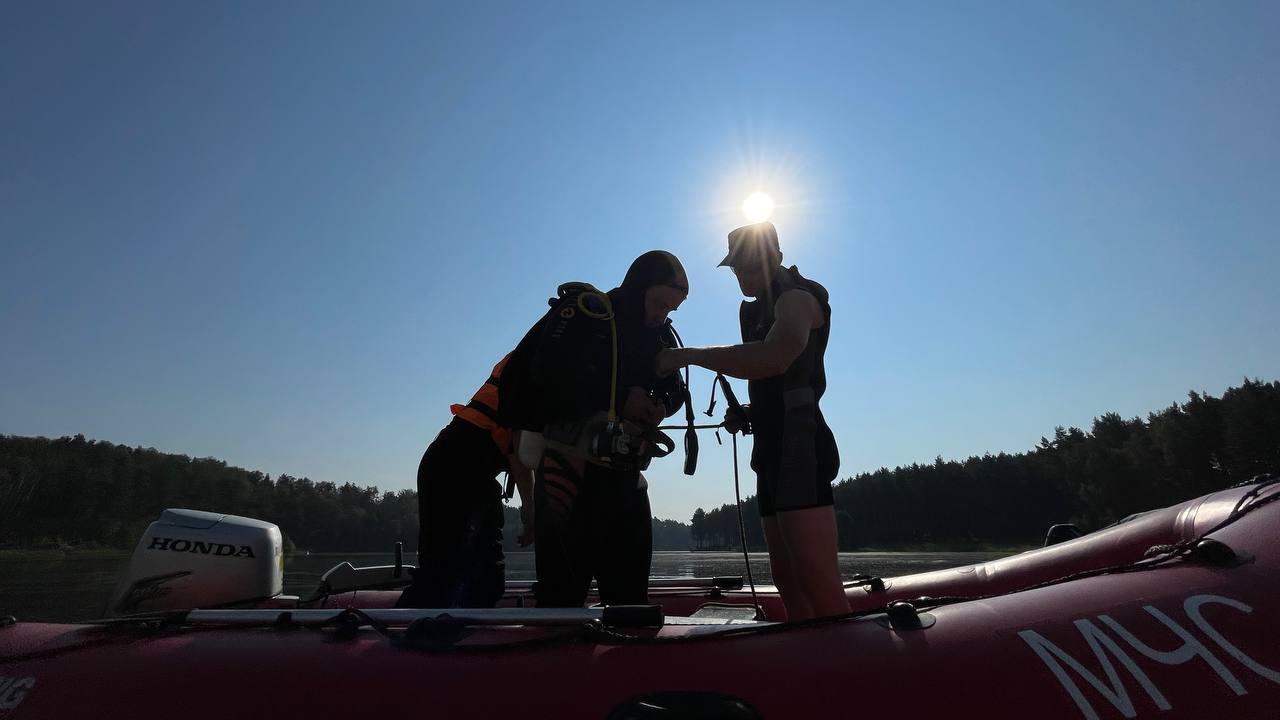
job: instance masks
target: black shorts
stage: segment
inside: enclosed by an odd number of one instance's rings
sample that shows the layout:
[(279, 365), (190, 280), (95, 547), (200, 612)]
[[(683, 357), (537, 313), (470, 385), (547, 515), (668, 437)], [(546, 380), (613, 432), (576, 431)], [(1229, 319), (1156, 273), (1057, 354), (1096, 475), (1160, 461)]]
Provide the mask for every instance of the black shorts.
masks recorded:
[(770, 467), (757, 472), (757, 500), (761, 517), (772, 517), (778, 512), (792, 511), (833, 505), (834, 501), (831, 480), (815, 476), (804, 478), (792, 476), (785, 478), (778, 468)]

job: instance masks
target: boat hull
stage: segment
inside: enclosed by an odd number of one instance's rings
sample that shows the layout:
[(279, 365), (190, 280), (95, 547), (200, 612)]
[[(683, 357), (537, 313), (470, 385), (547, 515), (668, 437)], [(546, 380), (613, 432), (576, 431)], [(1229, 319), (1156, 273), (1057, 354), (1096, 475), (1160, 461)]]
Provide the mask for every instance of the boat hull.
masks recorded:
[[(1271, 502), (1208, 535), (1231, 552), (1195, 554), (1150, 566), (1105, 570), (1106, 562), (1079, 576), (1048, 580), (1036, 588), (990, 593), (1007, 568), (988, 573), (971, 599), (920, 601), (919, 628), (910, 627), (911, 614), (879, 614), (811, 623), (669, 624), (659, 629), (563, 627), (485, 627), (451, 633), (448, 625), (410, 639), (401, 630), (382, 632), (368, 625), (340, 630), (298, 629), (290, 624), (244, 629), (177, 623), (172, 627), (146, 630), (129, 625), (19, 625), (0, 630), (0, 698), (8, 718), (155, 717), (179, 712), (187, 719), (239, 717), (306, 718), (387, 711), (425, 717), (475, 717), (640, 718), (637, 701), (672, 706), (689, 703), (743, 718), (860, 717), (879, 712), (905, 717), (955, 715), (991, 718), (1274, 718), (1280, 699), (1280, 502)], [(920, 585), (915, 577), (888, 581), (886, 592)]]

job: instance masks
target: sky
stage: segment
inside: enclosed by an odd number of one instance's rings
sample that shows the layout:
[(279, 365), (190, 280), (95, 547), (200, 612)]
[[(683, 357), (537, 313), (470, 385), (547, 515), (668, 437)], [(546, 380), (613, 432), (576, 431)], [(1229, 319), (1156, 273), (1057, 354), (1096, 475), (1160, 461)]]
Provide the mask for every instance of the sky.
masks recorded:
[[(1280, 131), (1280, 4), (1261, 2), (754, 3), (18, 2), (0, 6), (0, 434), (88, 437), (224, 461), (248, 469), (394, 489), (412, 487), (422, 450), (530, 326), (563, 281), (616, 286), (633, 257), (656, 247), (676, 253), (687, 267), (692, 294), (672, 320), (689, 345), (736, 342), (738, 286), (718, 261), (747, 193), (771, 193), (786, 262), (827, 287), (833, 310), (823, 410), (840, 444), (842, 477), (904, 464), (1029, 449), (1058, 425), (1086, 427), (1104, 411), (1143, 417), (1199, 390), (1217, 395), (1246, 378), (1280, 379)], [(682, 476), (679, 458), (655, 461), (648, 474), (655, 516), (676, 519), (733, 501), (732, 454), (704, 432), (698, 475)], [(705, 409), (712, 376), (694, 371), (695, 406)]]

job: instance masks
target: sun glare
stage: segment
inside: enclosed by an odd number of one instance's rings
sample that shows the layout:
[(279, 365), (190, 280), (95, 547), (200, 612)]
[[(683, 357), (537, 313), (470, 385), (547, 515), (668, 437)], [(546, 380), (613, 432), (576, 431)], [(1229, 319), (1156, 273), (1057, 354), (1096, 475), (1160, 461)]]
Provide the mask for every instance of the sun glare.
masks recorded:
[(757, 191), (752, 193), (743, 201), (742, 210), (748, 221), (752, 223), (759, 223), (768, 220), (774, 211), (774, 201), (767, 193)]

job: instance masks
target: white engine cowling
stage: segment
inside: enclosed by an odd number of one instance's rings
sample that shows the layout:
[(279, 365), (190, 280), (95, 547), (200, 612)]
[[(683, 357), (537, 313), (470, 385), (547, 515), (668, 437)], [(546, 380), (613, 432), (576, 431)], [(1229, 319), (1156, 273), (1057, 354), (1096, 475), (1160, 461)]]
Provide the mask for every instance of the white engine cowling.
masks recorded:
[(169, 508), (147, 530), (133, 553), (127, 571), (117, 586), (107, 609), (109, 616), (195, 608), (209, 608), (273, 597), (281, 594), (283, 586), (282, 537), (277, 525), (259, 520), (219, 513)]

